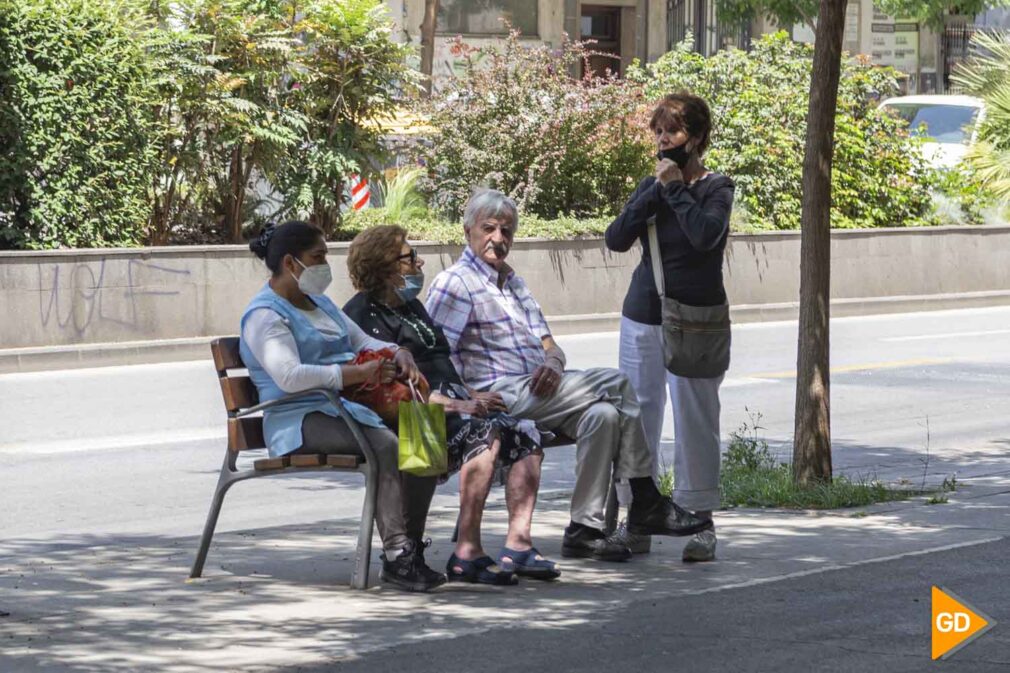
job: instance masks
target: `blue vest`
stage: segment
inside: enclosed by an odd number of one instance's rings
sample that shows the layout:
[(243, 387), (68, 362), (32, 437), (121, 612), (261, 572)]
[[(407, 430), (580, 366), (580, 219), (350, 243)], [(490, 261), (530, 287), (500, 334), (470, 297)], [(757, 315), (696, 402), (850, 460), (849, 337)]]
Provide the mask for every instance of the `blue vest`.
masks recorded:
[[(323, 295), (313, 295), (309, 298), (344, 330), (338, 337), (323, 335), (301, 311), (266, 285), (251, 301), (243, 313), (240, 326), (244, 332), (246, 320), (252, 311), (264, 308), (269, 309), (280, 315), (288, 326), (296, 342), (301, 362), (312, 365), (338, 365), (348, 363), (356, 357), (347, 332), (346, 317), (330, 299)], [(269, 408), (264, 413), (264, 435), (270, 455), (274, 457), (292, 453), (302, 446), (302, 422), (305, 416), (314, 412), (321, 412), (334, 417), (341, 415), (323, 394), (316, 394)], [(281, 398), (286, 394), (262, 367), (244, 341), (240, 339), (240, 355), (258, 392), (261, 403)], [(342, 399), (343, 408), (362, 425), (378, 428), (385, 427), (377, 414), (365, 406)]]

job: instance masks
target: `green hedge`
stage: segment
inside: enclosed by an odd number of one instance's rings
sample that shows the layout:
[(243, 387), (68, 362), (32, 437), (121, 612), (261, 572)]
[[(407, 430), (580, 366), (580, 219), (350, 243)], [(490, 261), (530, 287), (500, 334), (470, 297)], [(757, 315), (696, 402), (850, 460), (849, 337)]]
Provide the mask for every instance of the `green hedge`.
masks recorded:
[[(408, 218), (390, 218), (383, 208), (369, 208), (345, 218), (343, 226), (336, 233), (335, 240), (350, 241), (363, 229), (382, 224), (396, 224), (406, 228), (411, 239), (442, 243), (465, 243), (465, 238), (461, 221), (452, 222), (433, 215)], [(585, 219), (565, 217), (553, 219), (543, 219), (536, 216), (522, 215), (517, 236), (524, 238), (544, 238), (552, 240), (569, 240), (577, 238), (602, 236), (612, 218), (591, 218)]]
[(416, 88), (420, 76), (405, 65), (413, 46), (395, 40), (383, 0), (59, 0), (0, 0), (0, 248), (96, 247), (147, 244), (238, 242), (254, 226), (267, 219), (306, 218), (331, 233), (340, 221), (348, 175), (368, 172), (369, 161), (381, 154), (379, 124)]
[(127, 25), (143, 25), (143, 17), (123, 5), (83, 0), (0, 0), (0, 248), (96, 247), (140, 244), (149, 210), (145, 194), (154, 159), (149, 70), (146, 54)]

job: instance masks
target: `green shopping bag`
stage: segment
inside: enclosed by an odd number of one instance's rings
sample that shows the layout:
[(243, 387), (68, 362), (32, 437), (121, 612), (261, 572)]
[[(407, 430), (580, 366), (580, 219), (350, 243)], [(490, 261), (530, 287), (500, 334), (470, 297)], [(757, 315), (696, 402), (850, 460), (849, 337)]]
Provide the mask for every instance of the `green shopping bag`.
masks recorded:
[(441, 405), (424, 403), (411, 382), (412, 400), (399, 402), (399, 470), (417, 476), (438, 476), (447, 473), (447, 446), (445, 412)]

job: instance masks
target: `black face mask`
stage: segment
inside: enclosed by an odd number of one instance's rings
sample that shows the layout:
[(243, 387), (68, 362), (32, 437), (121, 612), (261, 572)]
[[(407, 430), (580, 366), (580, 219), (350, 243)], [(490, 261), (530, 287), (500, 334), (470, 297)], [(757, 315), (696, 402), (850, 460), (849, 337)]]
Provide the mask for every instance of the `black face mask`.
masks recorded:
[(686, 142), (678, 146), (657, 152), (657, 159), (669, 159), (675, 162), (681, 170), (684, 168), (690, 159), (690, 154), (686, 149)]

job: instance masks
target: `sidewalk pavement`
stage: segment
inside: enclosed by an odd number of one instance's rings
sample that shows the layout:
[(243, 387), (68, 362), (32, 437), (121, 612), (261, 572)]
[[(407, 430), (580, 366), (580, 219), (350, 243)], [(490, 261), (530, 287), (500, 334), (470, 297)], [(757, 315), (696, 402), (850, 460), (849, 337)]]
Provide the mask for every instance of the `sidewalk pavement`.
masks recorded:
[[(1010, 463), (964, 479), (947, 504), (927, 506), (925, 498), (828, 513), (740, 509), (718, 513), (719, 561), (688, 566), (679, 561), (683, 539), (655, 538), (652, 553), (622, 565), (560, 558), (561, 531), (568, 518), (564, 495), (541, 498), (535, 518), (534, 537), (542, 553), (562, 563), (563, 578), (551, 584), (526, 580), (514, 588), (495, 588), (449, 585), (430, 595), (404, 594), (377, 583), (378, 562), (372, 564), (373, 588), (361, 593), (349, 589), (356, 521), (344, 520), (217, 534), (202, 580), (186, 581), (197, 542), (196, 537), (127, 536), (0, 540), (0, 671), (158, 672), (298, 670), (301, 666), (313, 668), (401, 645), (496, 631), (518, 625), (548, 629), (589, 626), (618, 610), (664, 598), (723, 592), (999, 539), (1010, 533)], [(435, 541), (427, 555), (433, 567), (443, 566), (451, 550), (450, 538), (456, 511), (445, 507), (432, 513), (427, 532)], [(504, 537), (506, 518), (499, 499), (487, 510), (484, 527), (486, 548), (493, 554)], [(432, 664), (430, 670), (454, 671), (452, 661)]]

